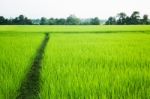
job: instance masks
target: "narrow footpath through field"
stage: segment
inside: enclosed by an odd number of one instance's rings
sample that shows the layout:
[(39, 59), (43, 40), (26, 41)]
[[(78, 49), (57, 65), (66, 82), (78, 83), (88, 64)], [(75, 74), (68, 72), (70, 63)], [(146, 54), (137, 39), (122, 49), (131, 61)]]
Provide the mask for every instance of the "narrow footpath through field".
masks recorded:
[(40, 76), (41, 62), (43, 58), (44, 50), (49, 40), (49, 33), (45, 33), (45, 37), (38, 50), (37, 51), (36, 56), (33, 61), (31, 68), (26, 77), (24, 81), (23, 81), (19, 90), (19, 94), (17, 98), (15, 99), (37, 99), (39, 98), (38, 94), (40, 90), (39, 82), (40, 80)]

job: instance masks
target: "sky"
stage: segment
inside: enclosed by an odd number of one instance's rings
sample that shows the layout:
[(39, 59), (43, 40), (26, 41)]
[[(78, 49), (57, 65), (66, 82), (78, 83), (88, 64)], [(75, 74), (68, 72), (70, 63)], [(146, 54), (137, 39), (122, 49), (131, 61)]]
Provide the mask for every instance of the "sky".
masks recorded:
[(22, 14), (30, 18), (39, 18), (43, 16), (48, 18), (52, 17), (57, 18), (65, 18), (69, 16), (71, 14), (73, 14), (80, 18), (85, 18), (98, 17), (101, 19), (106, 19), (110, 16), (116, 16), (116, 14), (120, 12), (124, 12), (128, 15), (130, 16), (133, 11), (139, 11), (141, 15), (146, 14), (150, 15), (150, 8), (149, 3), (150, 5), (150, 0), (0, 0), (0, 16), (4, 16), (8, 18), (12, 17), (13, 18), (21, 14)]

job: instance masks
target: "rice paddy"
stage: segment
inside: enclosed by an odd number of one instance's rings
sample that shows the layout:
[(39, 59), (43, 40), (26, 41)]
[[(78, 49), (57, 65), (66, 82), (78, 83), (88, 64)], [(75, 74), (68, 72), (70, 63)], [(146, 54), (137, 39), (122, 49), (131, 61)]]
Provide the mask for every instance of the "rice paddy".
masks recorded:
[(36, 52), (42, 42), (44, 38), (44, 33), (50, 33), (50, 39), (44, 50), (44, 53), (41, 65), (39, 85), (40, 89), (37, 96), (41, 99), (150, 99), (150, 45), (150, 26), (142, 26), (138, 25), (136, 26), (0, 26), (0, 99), (16, 99), (19, 93), (18, 91), (21, 86), (22, 82), (30, 70), (32, 64), (37, 53)]
[(29, 65), (31, 64), (36, 52), (36, 50), (41, 42), (43, 38), (43, 36), (42, 34), (36, 35), (38, 34), (31, 34), (25, 35), (21, 33), (19, 34), (21, 35), (10, 35), (12, 34), (6, 35), (1, 35), (0, 33), (0, 99), (15, 99), (15, 98), (17, 95), (18, 94), (17, 91), (18, 90), (20, 86), (22, 81), (27, 73), (31, 66)]

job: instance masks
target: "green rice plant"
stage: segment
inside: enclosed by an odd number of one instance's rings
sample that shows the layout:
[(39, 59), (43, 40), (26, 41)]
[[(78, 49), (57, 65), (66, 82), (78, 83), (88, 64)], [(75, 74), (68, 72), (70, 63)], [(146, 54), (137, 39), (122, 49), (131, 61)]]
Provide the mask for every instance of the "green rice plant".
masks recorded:
[(19, 89), (21, 85), (21, 84), (30, 68), (37, 49), (40, 45), (44, 37), (44, 35), (42, 34), (34, 34), (30, 33), (26, 34), (23, 33), (17, 34), (14, 33), (12, 34), (8, 32), (0, 34), (0, 99), (16, 99), (16, 97), (18, 94)]
[(12, 26), (8, 25), (3, 25), (5, 26), (0, 26), (0, 31), (3, 32), (14, 32), (16, 33), (25, 32), (29, 33), (28, 32), (32, 33), (31, 32), (39, 33), (43, 32), (58, 33), (105, 33), (103, 32), (107, 33), (111, 33), (114, 32), (118, 33), (127, 32), (134, 32), (136, 33), (141, 32), (150, 33), (150, 26), (148, 25), (129, 25), (131, 26), (125, 25), (119, 25), (121, 26), (115, 25), (51, 25), (53, 26), (46, 25), (42, 26), (34, 25), (19, 25), (21, 26), (15, 25)]
[(43, 33), (47, 32), (51, 33), (49, 43), (45, 51), (44, 58), (42, 62), (41, 79), (40, 85), (41, 89), (39, 95), (43, 99), (109, 99), (149, 99), (150, 97), (150, 55), (150, 34), (150, 25), (136, 25), (126, 26), (128, 25), (118, 26), (113, 25), (111, 26), (104, 26), (100, 25), (94, 26), (69, 26), (71, 25), (65, 26), (30, 26), (26, 25), (22, 26), (13, 25), (13, 26), (5, 25), (0, 27), (0, 99), (14, 99), (18, 96), (18, 92), (22, 82), (29, 71), (37, 50), (43, 39)]
[(41, 73), (41, 91), (39, 95), (42, 99), (149, 99), (150, 97), (150, 73), (149, 75), (150, 69), (150, 35), (142, 33), (110, 33), (90, 34), (92, 33), (80, 34), (73, 33), (71, 34), (51, 34), (51, 38), (45, 51)]

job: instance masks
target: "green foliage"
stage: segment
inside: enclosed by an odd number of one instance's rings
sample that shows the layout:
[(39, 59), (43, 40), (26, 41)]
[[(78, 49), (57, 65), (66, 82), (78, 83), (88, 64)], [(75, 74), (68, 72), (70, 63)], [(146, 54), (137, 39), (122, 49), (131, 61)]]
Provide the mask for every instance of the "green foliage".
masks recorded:
[(94, 17), (96, 18), (91, 19), (91, 24), (94, 25), (99, 25), (100, 23), (100, 21), (98, 17)]
[[(120, 12), (122, 13), (117, 14), (117, 20), (114, 18), (116, 17), (109, 17), (105, 24), (108, 25), (117, 25), (115, 24), (120, 25), (132, 25), (145, 24), (145, 25), (150, 24), (150, 22), (148, 18), (148, 15), (145, 14), (141, 20), (140, 16), (140, 12), (136, 11), (135, 11), (130, 15), (132, 16), (127, 16), (124, 12)], [(114, 21), (115, 19), (116, 21)]]
[(9, 24), (13, 24), (22, 25), (31, 25), (32, 24), (31, 20), (24, 16), (24, 15), (20, 15), (14, 19), (8, 21)]
[(74, 15), (69, 15), (71, 16), (67, 17), (66, 22), (67, 25), (76, 25), (80, 24), (80, 19), (78, 18)]
[(41, 19), (29, 19), (23, 15), (21, 15), (13, 19), (6, 19), (2, 16), (0, 16), (0, 25), (84, 25), (82, 24), (91, 25), (99, 25), (100, 23), (99, 19), (97, 18), (99, 17), (92, 18), (87, 20), (85, 19), (83, 23), (82, 20), (84, 19), (80, 19), (78, 18), (74, 15), (70, 15), (69, 17), (65, 18), (51, 18), (47, 19), (46, 17), (41, 17)]
[(44, 17), (42, 17), (40, 23), (40, 25), (47, 25), (48, 23), (46, 18)]
[(143, 15), (143, 21), (142, 19), (143, 23), (144, 24), (149, 24), (149, 22), (148, 15), (144, 14), (146, 15)]
[(2, 16), (0, 16), (0, 25), (5, 25), (7, 23), (5, 18)]
[(116, 19), (113, 17), (109, 17), (105, 24), (108, 25), (112, 25), (116, 24)]

